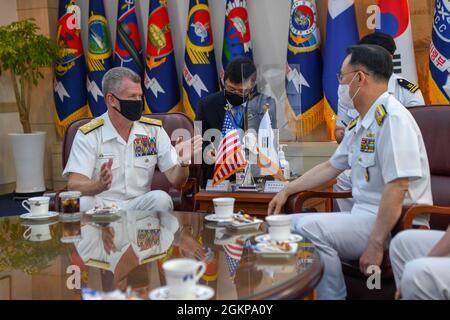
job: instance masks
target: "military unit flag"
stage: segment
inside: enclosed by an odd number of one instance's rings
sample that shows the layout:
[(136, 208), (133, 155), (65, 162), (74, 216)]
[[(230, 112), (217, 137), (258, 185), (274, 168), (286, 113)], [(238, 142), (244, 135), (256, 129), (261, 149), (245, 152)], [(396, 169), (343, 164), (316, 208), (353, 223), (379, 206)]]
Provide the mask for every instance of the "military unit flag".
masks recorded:
[(169, 17), (167, 9), (167, 2), (158, 0), (150, 0), (149, 14), (147, 30), (148, 30), (145, 60), (144, 90), (146, 103), (146, 111), (153, 113), (170, 112), (181, 111), (181, 98), (176, 69), (175, 58)]
[(119, 0), (118, 7), (115, 53), (114, 64), (115, 67), (125, 67), (135, 71), (138, 75), (143, 76), (144, 68), (142, 57), (142, 50), (137, 19), (136, 12), (135, 0)]
[(63, 137), (65, 130), (69, 124), (78, 118), (87, 116), (86, 66), (81, 36), (81, 11), (74, 0), (60, 0), (56, 41), (57, 41), (57, 58), (55, 62), (54, 95), (56, 109), (54, 118), (55, 120), (56, 130), (60, 137)]
[(104, 75), (113, 65), (112, 50), (109, 33), (107, 20), (105, 14), (103, 0), (89, 0), (88, 41), (87, 63), (88, 71), (87, 87), (88, 95), (88, 99), (91, 115), (97, 117), (106, 112), (106, 106), (102, 92), (102, 80)]
[(322, 75), (322, 58), (320, 48), (320, 35), (318, 27), (316, 4), (314, 0), (292, 0), (291, 6), (287, 58), (286, 89), (286, 112), (289, 127), (300, 137), (308, 134), (323, 121), (323, 102)]
[(208, 0), (190, 0), (188, 16), (183, 75), (183, 104), (185, 113), (193, 120), (196, 114), (199, 101), (209, 95), (219, 90), (219, 86), (213, 40), (212, 28), (209, 11)]
[(435, 7), (434, 17), (433, 21), (432, 38), (429, 55), (429, 95), (430, 103), (437, 104), (446, 104), (450, 103), (450, 17), (450, 4), (448, 1), (440, 0), (436, 0)]
[(222, 66), (225, 70), (229, 62), (237, 57), (244, 56), (253, 59), (250, 29), (248, 12), (247, 11), (247, 0), (226, 0), (224, 34), (222, 57)]

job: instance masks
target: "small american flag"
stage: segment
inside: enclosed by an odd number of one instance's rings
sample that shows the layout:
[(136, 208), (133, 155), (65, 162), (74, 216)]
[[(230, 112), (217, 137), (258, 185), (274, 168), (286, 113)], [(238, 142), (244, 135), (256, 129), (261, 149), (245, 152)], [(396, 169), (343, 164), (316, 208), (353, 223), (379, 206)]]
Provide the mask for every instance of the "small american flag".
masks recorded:
[(227, 244), (223, 246), (230, 275), (232, 277), (235, 275), (237, 268), (240, 262), (243, 251), (243, 248), (245, 243), (242, 239), (238, 239), (234, 242), (229, 244)]
[(226, 111), (222, 131), (222, 140), (219, 146), (215, 164), (213, 179), (213, 186), (219, 184), (226, 179), (239, 170), (245, 167), (246, 163), (244, 154), (242, 149), (239, 135), (231, 120), (229, 111)]

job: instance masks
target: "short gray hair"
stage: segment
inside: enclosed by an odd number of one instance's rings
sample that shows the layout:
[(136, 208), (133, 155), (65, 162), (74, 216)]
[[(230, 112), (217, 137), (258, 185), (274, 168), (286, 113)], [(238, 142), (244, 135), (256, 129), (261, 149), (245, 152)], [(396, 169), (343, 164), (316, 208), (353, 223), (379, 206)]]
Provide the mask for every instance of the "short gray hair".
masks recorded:
[(122, 79), (127, 78), (136, 83), (140, 83), (142, 78), (132, 70), (124, 67), (116, 67), (109, 70), (104, 76), (102, 82), (102, 91), (105, 98), (108, 93), (118, 94), (120, 90), (122, 83)]

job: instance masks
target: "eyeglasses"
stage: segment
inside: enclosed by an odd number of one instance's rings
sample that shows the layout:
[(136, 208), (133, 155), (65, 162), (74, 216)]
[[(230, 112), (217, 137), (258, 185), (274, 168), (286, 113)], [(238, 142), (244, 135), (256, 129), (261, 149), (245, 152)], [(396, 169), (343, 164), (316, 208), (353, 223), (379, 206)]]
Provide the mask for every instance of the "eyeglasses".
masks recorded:
[(352, 73), (359, 72), (363, 72), (364, 74), (369, 75), (368, 73), (362, 70), (352, 70), (354, 71), (345, 72), (347, 73), (342, 73), (339, 71), (336, 75), (338, 81), (340, 84), (342, 80), (345, 75)]

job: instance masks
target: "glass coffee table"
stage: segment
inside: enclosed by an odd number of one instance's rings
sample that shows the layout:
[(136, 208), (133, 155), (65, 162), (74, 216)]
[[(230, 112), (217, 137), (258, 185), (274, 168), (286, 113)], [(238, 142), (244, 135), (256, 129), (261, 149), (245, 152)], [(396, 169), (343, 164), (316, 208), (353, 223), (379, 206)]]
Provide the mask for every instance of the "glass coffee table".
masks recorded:
[(117, 289), (130, 292), (135, 296), (145, 299), (156, 289), (166, 285), (162, 264), (169, 259), (184, 257), (205, 261), (206, 271), (199, 282), (199, 286), (206, 286), (211, 293), (207, 298), (228, 300), (245, 299), (298, 299), (311, 298), (323, 272), (323, 266), (315, 247), (305, 240), (298, 242), (298, 251), (289, 257), (262, 257), (254, 253), (255, 237), (263, 233), (264, 223), (257, 229), (235, 229), (204, 221), (205, 214), (188, 212), (156, 213), (141, 211), (120, 211), (113, 217), (95, 217), (83, 215), (79, 224), (59, 221), (58, 217), (50, 220), (33, 221), (12, 217), (0, 218), (0, 298), (5, 299), (81, 299), (85, 287), (100, 292), (109, 292)]

